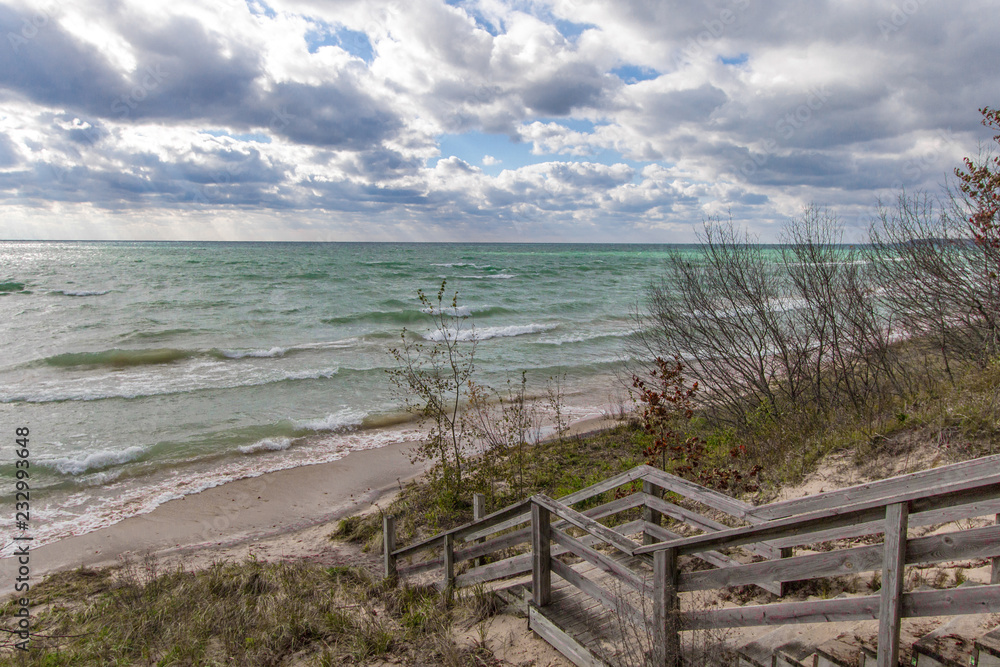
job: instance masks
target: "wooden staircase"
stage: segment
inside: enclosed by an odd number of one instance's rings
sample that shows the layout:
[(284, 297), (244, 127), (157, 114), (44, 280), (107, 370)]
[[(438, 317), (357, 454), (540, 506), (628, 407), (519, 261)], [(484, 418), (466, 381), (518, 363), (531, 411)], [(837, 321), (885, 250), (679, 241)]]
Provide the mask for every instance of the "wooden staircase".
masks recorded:
[[(528, 593), (529, 626), (577, 665), (679, 665), (676, 656), (704, 645), (692, 637), (741, 629), (745, 641), (726, 641), (715, 647), (719, 663), (771, 667), (894, 666), (900, 663), (900, 627), (904, 618), (954, 617), (956, 622), (934, 634), (934, 627), (905, 651), (917, 666), (1000, 665), (1000, 525), (970, 528), (924, 537), (908, 537), (909, 528), (1000, 514), (1000, 455), (792, 500), (756, 507), (645, 465), (556, 500), (540, 494), (417, 543), (397, 548), (393, 516), (384, 519), (386, 577), (433, 576), (442, 588), (485, 584), (515, 600)], [(878, 594), (740, 606), (706, 607), (697, 596), (752, 584), (780, 597), (790, 582), (867, 572), (881, 572), (882, 587)], [(993, 558), (993, 576), (989, 585), (903, 592), (906, 566)], [(881, 544), (835, 548), (796, 556), (793, 548), (879, 534), (884, 536)], [(643, 490), (579, 512), (574, 506), (640, 480)], [(869, 652), (842, 628), (865, 621), (869, 627)], [(683, 538), (677, 531), (701, 533)]]

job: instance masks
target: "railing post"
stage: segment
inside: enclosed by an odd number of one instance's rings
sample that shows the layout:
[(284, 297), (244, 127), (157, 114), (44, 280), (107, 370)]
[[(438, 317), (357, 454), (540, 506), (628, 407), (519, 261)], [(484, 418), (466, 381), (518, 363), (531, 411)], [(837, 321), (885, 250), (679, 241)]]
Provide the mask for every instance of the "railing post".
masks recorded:
[(884, 539), (884, 555), (879, 615), (877, 667), (898, 667), (902, 593), (907, 535), (908, 503), (897, 503), (887, 506)]
[[(1000, 556), (991, 558), (991, 577), (990, 584), (1000, 584)], [(995, 518), (995, 523), (1000, 526), (1000, 514), (997, 514)]]
[(547, 605), (551, 600), (551, 583), (550, 514), (549, 510), (533, 502), (531, 506), (532, 526), (532, 587), (534, 604), (539, 607)]
[(395, 517), (391, 515), (383, 515), (383, 531), (384, 561), (385, 577), (393, 579), (397, 578), (397, 569), (396, 558), (392, 553), (396, 548), (396, 536)]
[(679, 629), (679, 606), (676, 586), (678, 574), (676, 547), (654, 551), (653, 572), (653, 619), (654, 629), (653, 633), (655, 664), (673, 667), (681, 664)]
[(446, 588), (452, 586), (454, 582), (454, 534), (449, 532), (443, 536), (443, 569), (444, 585)]
[[(644, 506), (642, 510), (642, 517), (643, 521), (657, 525), (661, 525), (661, 513), (648, 507)], [(642, 487), (642, 493), (662, 498), (662, 489), (651, 482), (643, 480)], [(643, 545), (654, 544), (657, 540), (653, 535), (647, 534), (644, 530), (643, 535)]]
[[(484, 494), (476, 493), (473, 497), (473, 517), (474, 521), (479, 521), (486, 515), (485, 508), (486, 498)], [(483, 561), (483, 557), (477, 557), (473, 562), (473, 567), (478, 567), (482, 565)], [(477, 544), (485, 541), (485, 538), (480, 538), (475, 541)]]
[[(794, 554), (794, 547), (784, 547), (780, 549), (779, 559), (792, 558)], [(780, 581), (778, 582), (778, 597), (783, 597), (788, 593), (789, 583), (790, 582)]]

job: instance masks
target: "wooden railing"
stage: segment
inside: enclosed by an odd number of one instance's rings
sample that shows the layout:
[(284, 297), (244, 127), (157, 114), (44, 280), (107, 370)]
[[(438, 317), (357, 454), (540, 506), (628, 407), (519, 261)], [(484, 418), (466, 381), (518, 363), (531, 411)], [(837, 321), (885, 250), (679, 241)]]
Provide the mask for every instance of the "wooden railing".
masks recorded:
[[(987, 515), (1000, 517), (1000, 455), (798, 499), (756, 507), (644, 465), (557, 500), (541, 494), (410, 546), (396, 548), (393, 517), (384, 519), (386, 576), (405, 576), (441, 568), (441, 585), (461, 586), (531, 573), (533, 607), (543, 610), (550, 602), (552, 572), (612, 611), (646, 627), (661, 657), (676, 655), (680, 630), (872, 619), (879, 620), (879, 666), (896, 665), (901, 617), (1000, 612), (1000, 525), (908, 539), (907, 529)], [(707, 611), (679, 610), (679, 593), (754, 584), (781, 595), (781, 583), (880, 570), (882, 587), (878, 595), (840, 599), (735, 607)], [(903, 594), (904, 566), (981, 558), (993, 558), (992, 585)], [(881, 533), (885, 536), (882, 544), (795, 556), (792, 547)], [(574, 505), (640, 479), (643, 490), (581, 512)], [(581, 574), (558, 557), (568, 553), (592, 565), (622, 589), (614, 591)], [(704, 532), (693, 537), (682, 537), (659, 525), (665, 516)], [(683, 573), (678, 566), (681, 556), (693, 556), (714, 565), (715, 569)], [(641, 518), (610, 527), (597, 521), (641, 507)], [(530, 551), (483, 565), (477, 560), (510, 548), (530, 545)], [(722, 552), (739, 547), (768, 560), (744, 564)], [(743, 527), (733, 527), (691, 509), (693, 503), (702, 504)], [(642, 559), (643, 568), (630, 567), (600, 548)], [(436, 557), (400, 568), (398, 559), (439, 551)], [(621, 590), (641, 594), (646, 602), (637, 606), (624, 599)], [(664, 492), (676, 493), (689, 501), (683, 506), (665, 499)], [(473, 567), (456, 576), (457, 565), (473, 560)], [(641, 543), (626, 537), (641, 533)]]
[[(753, 526), (647, 545), (634, 549), (634, 554), (662, 554), (654, 563), (654, 600), (664, 600), (683, 629), (696, 629), (874, 619), (879, 621), (878, 666), (898, 665), (900, 618), (908, 617), (1000, 612), (1000, 585), (994, 584), (960, 589), (903, 593), (903, 572), (906, 565), (1000, 556), (1000, 526), (963, 530), (937, 536), (907, 539), (907, 528), (915, 523), (929, 524), (928, 517), (968, 518), (994, 512), (1000, 495), (1000, 476), (994, 468), (991, 474), (946, 483), (930, 491), (925, 488), (898, 492), (890, 497), (822, 509)], [(680, 612), (676, 604), (677, 592), (720, 588), (754, 582), (758, 577), (797, 580), (881, 570), (880, 594), (853, 598), (749, 606), (706, 611)], [(765, 539), (795, 546), (827, 540), (831, 534), (851, 536), (884, 533), (884, 544), (801, 556), (771, 562), (749, 564), (703, 572), (683, 573), (677, 569), (677, 557), (700, 552), (707, 548), (724, 549)]]
[[(387, 515), (383, 518), (384, 564), (386, 577), (404, 577), (440, 569), (440, 585), (461, 587), (526, 574), (532, 571), (531, 553), (518, 554), (489, 564), (476, 564), (479, 559), (509, 549), (531, 546), (531, 501), (527, 500), (507, 507), (469, 523), (404, 547), (398, 547), (396, 541), (395, 518)], [(623, 535), (642, 532), (644, 543), (653, 543), (679, 536), (659, 525), (664, 516), (683, 522), (695, 529), (714, 532), (729, 529), (727, 525), (689, 509), (663, 499), (664, 492), (672, 492), (730, 517), (734, 522), (757, 523), (761, 521), (752, 515), (753, 506), (648, 466), (640, 466), (558, 499), (561, 505), (571, 507), (641, 479), (644, 490), (578, 513), (594, 523), (635, 508), (642, 508), (642, 517), (588, 536), (583, 542), (588, 547), (612, 539), (611, 534)], [(779, 558), (788, 555), (788, 551), (767, 543), (754, 543), (746, 546), (749, 551), (765, 558)], [(718, 568), (738, 564), (734, 560), (714, 550), (707, 550), (697, 556)], [(780, 594), (780, 582), (759, 582), (760, 587)], [(407, 565), (400, 565), (401, 559), (429, 555), (433, 557)], [(456, 576), (456, 568), (466, 561), (473, 561), (473, 567)], [(561, 529), (570, 524), (563, 518), (555, 527)], [(555, 555), (566, 553), (565, 547), (556, 546)]]

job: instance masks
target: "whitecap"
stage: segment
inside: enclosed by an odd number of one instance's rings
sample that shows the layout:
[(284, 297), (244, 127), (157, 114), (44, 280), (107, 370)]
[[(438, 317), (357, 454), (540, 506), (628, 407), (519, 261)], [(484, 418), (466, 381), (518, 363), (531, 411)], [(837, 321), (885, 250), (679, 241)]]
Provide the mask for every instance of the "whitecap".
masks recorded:
[(286, 348), (279, 347), (275, 346), (267, 350), (260, 349), (244, 350), (221, 350), (221, 354), (226, 357), (231, 359), (254, 358), (274, 358), (283, 356), (287, 352)]
[(465, 275), (457, 276), (458, 278), (465, 279), (485, 280), (490, 279), (512, 279), (516, 277), (516, 275), (503, 273), (497, 273), (499, 274), (483, 275)]
[(447, 307), (439, 308), (431, 307), (421, 309), (421, 312), (427, 314), (432, 314), (439, 312), (454, 317), (468, 317), (472, 315), (473, 309), (468, 306), (449, 306)]
[(77, 297), (99, 296), (107, 294), (111, 291), (110, 290), (96, 291), (82, 291), (62, 290), (58, 292), (66, 296)]
[(81, 458), (64, 457), (55, 459), (38, 461), (38, 465), (51, 468), (62, 474), (79, 475), (91, 470), (98, 470), (112, 466), (126, 463), (137, 459), (145, 453), (145, 447), (133, 446), (121, 451), (102, 450), (88, 454)]
[(332, 413), (323, 418), (314, 420), (295, 422), (297, 428), (316, 431), (338, 431), (343, 429), (356, 427), (361, 425), (365, 416), (363, 412), (353, 410), (350, 410), (338, 413)]
[(292, 438), (280, 437), (278, 438), (266, 438), (252, 444), (238, 447), (239, 451), (244, 454), (248, 454), (266, 451), (283, 451), (289, 449), (292, 443)]
[(555, 324), (532, 324), (525, 325), (515, 325), (495, 327), (471, 328), (459, 330), (451, 329), (443, 329), (424, 335), (425, 340), (440, 342), (447, 340), (468, 341), (478, 341), (501, 337), (512, 337), (539, 333), (556, 328)]

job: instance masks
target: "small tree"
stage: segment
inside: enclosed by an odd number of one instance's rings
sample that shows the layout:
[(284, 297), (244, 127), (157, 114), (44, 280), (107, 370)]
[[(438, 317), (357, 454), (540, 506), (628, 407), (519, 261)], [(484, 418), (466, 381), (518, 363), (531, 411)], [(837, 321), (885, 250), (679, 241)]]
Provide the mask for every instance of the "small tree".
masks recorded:
[[(703, 439), (686, 433), (688, 424), (695, 414), (695, 396), (698, 391), (698, 381), (689, 384), (684, 374), (684, 366), (678, 354), (671, 362), (657, 356), (654, 363), (655, 367), (648, 372), (649, 380), (632, 374), (633, 387), (638, 393), (637, 400), (642, 406), (641, 417), (644, 430), (653, 437), (653, 443), (643, 451), (649, 465), (658, 465), (666, 471), (668, 459), (675, 463), (671, 472), (714, 488), (754, 491), (758, 486), (752, 481), (762, 470), (757, 464), (744, 474), (730, 465), (712, 461)], [(728, 458), (735, 459), (745, 456), (745, 447), (738, 446), (730, 449)]]
[[(965, 200), (968, 226), (976, 245), (982, 254), (983, 283), (985, 288), (983, 296), (991, 316), (987, 320), (989, 324), (987, 354), (994, 355), (1000, 347), (1000, 332), (996, 323), (1000, 316), (1000, 237), (1000, 154), (990, 155), (990, 151), (983, 151), (978, 162), (967, 157), (963, 160), (965, 168), (956, 168), (955, 174), (958, 179), (958, 187)], [(1000, 110), (983, 107), (979, 110), (983, 117), (982, 124), (1000, 131)], [(992, 138), (1000, 145), (1000, 132)]]
[(462, 405), (468, 400), (475, 363), (476, 336), (474, 326), (465, 326), (466, 316), (460, 314), (457, 291), (448, 306), (445, 300), (446, 281), (442, 282), (434, 301), (418, 289), (418, 298), (434, 329), (428, 337), (415, 338), (404, 328), (401, 334), (401, 346), (389, 350), (397, 367), (388, 371), (394, 384), (402, 393), (408, 409), (420, 415), (422, 421), (430, 426), (428, 438), (411, 452), (411, 461), (433, 461), (432, 478), (441, 485), (442, 499), (449, 504), (459, 503), (471, 435), (461, 414)]
[[(956, 168), (955, 173), (960, 191), (969, 199), (973, 206), (968, 222), (975, 241), (981, 248), (995, 251), (1000, 250), (1000, 223), (997, 216), (1000, 211), (1000, 155), (986, 156), (978, 164), (969, 157), (962, 159), (966, 168)], [(983, 107), (979, 110), (983, 117), (982, 124), (1000, 131), (1000, 110)], [(1000, 145), (1000, 133), (992, 137)], [(993, 277), (996, 278), (996, 266), (992, 266)]]

